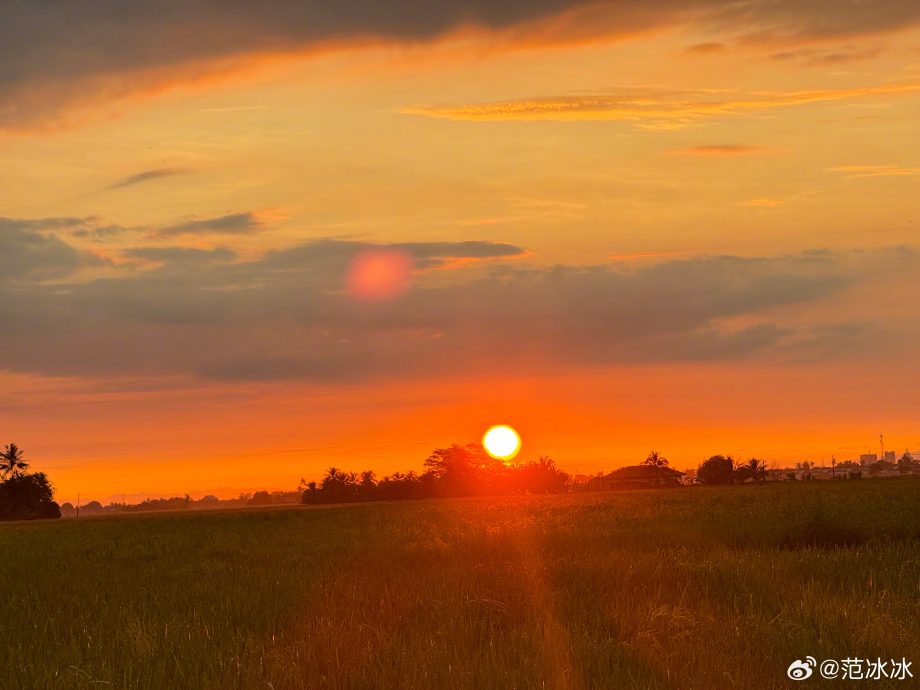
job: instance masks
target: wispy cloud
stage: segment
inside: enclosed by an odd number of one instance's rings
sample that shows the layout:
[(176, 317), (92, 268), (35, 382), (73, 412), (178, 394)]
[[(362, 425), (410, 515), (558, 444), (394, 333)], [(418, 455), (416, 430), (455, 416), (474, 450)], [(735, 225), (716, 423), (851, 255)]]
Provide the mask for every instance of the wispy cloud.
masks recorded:
[(156, 237), (172, 237), (180, 235), (235, 234), (246, 234), (258, 231), (263, 226), (263, 222), (255, 212), (240, 212), (209, 218), (192, 217), (173, 224), (156, 229), (151, 234)]
[(672, 155), (697, 156), (729, 156), (727, 157), (770, 154), (777, 153), (778, 149), (758, 146), (735, 144), (711, 144), (671, 150), (667, 152)]
[(727, 48), (725, 44), (720, 42), (705, 42), (692, 45), (687, 47), (684, 52), (688, 54), (697, 55), (706, 55), (724, 52)]
[(769, 58), (775, 61), (788, 61), (797, 62), (809, 66), (815, 66), (824, 67), (844, 64), (856, 61), (867, 60), (877, 57), (884, 51), (878, 46), (867, 47), (847, 45), (832, 49), (799, 48), (792, 50), (783, 51), (771, 54)]
[(117, 189), (131, 186), (143, 183), (151, 180), (183, 174), (188, 171), (180, 168), (168, 167), (148, 170), (125, 177), (110, 185), (109, 189)]
[(146, 262), (170, 264), (196, 264), (212, 262), (224, 262), (234, 260), (237, 256), (236, 252), (226, 247), (218, 247), (211, 249), (203, 249), (187, 247), (134, 247), (122, 251), (122, 256)]
[(652, 261), (687, 255), (689, 253), (685, 251), (637, 251), (639, 252), (616, 253), (608, 255), (608, 259), (612, 262)]
[(770, 198), (755, 198), (735, 203), (738, 206), (760, 208), (767, 208), (776, 207), (784, 204), (786, 202), (782, 199)]
[(920, 175), (920, 167), (908, 167), (889, 165), (849, 165), (828, 168), (828, 171), (842, 173), (848, 178), (879, 177), (892, 176), (909, 176)]
[(920, 91), (920, 84), (909, 83), (841, 89), (743, 93), (718, 90), (668, 90), (639, 87), (623, 87), (609, 93), (543, 97), (490, 103), (447, 106), (411, 106), (400, 111), (407, 114), (454, 120), (479, 121), (564, 121), (599, 120), (636, 122), (650, 128), (679, 128), (701, 120), (806, 104), (898, 95)]
[(264, 110), (268, 109), (268, 106), (260, 105), (254, 106), (236, 106), (216, 108), (203, 108), (198, 110), (198, 112), (209, 113), (215, 113), (238, 112), (245, 111)]

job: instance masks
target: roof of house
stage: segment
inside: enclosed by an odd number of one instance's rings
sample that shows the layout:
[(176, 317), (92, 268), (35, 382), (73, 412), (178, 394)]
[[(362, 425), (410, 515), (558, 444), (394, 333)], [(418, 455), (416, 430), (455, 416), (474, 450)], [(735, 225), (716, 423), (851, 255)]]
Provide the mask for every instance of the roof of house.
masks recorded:
[(642, 465), (628, 466), (617, 469), (606, 476), (606, 478), (620, 480), (651, 480), (657, 477), (674, 478), (685, 474), (668, 467), (658, 467), (644, 464)]

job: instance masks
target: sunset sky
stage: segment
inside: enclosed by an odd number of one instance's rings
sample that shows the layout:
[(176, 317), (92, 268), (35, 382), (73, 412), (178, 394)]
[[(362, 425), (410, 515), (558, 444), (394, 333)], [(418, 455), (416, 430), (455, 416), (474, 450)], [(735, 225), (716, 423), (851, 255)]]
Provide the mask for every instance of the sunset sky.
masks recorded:
[(291, 489), (330, 466), (387, 472), (417, 468), (434, 447), (477, 440), (494, 423), (512, 424), (523, 438), (522, 460), (546, 453), (569, 471), (591, 473), (638, 461), (655, 448), (683, 469), (718, 451), (780, 463), (850, 458), (879, 448), (920, 450), (920, 4), (914, 0), (718, 1), (443, 0), (233, 1), (59, 0), (6, 6), (0, 25), (0, 443), (16, 442), (56, 486), (59, 500), (211, 493), (226, 497), (254, 489)]

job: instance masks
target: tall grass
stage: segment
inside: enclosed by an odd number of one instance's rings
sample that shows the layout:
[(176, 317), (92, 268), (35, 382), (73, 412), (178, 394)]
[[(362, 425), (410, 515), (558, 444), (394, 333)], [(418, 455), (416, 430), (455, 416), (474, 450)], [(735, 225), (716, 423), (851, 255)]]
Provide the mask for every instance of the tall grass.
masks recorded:
[[(907, 479), (539, 497), (431, 501), (322, 508), (143, 516), (0, 527), (0, 688), (680, 688), (789, 688), (784, 669), (796, 658), (907, 657), (920, 665), (920, 481)], [(908, 687), (905, 683), (872, 681), (872, 687)]]

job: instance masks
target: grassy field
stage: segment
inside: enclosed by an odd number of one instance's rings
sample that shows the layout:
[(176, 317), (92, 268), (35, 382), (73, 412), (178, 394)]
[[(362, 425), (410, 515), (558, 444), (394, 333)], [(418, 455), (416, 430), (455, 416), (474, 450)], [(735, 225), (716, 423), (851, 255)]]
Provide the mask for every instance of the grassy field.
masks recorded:
[[(92, 519), (0, 526), (0, 688), (476, 688), (769, 688), (835, 684), (816, 678), (796, 684), (785, 679), (786, 666), (796, 658), (907, 657), (920, 669), (920, 480), (899, 479), (538, 497), (475, 499)], [(871, 681), (866, 687), (912, 687), (911, 681)], [(862, 687), (852, 680), (838, 687)]]

